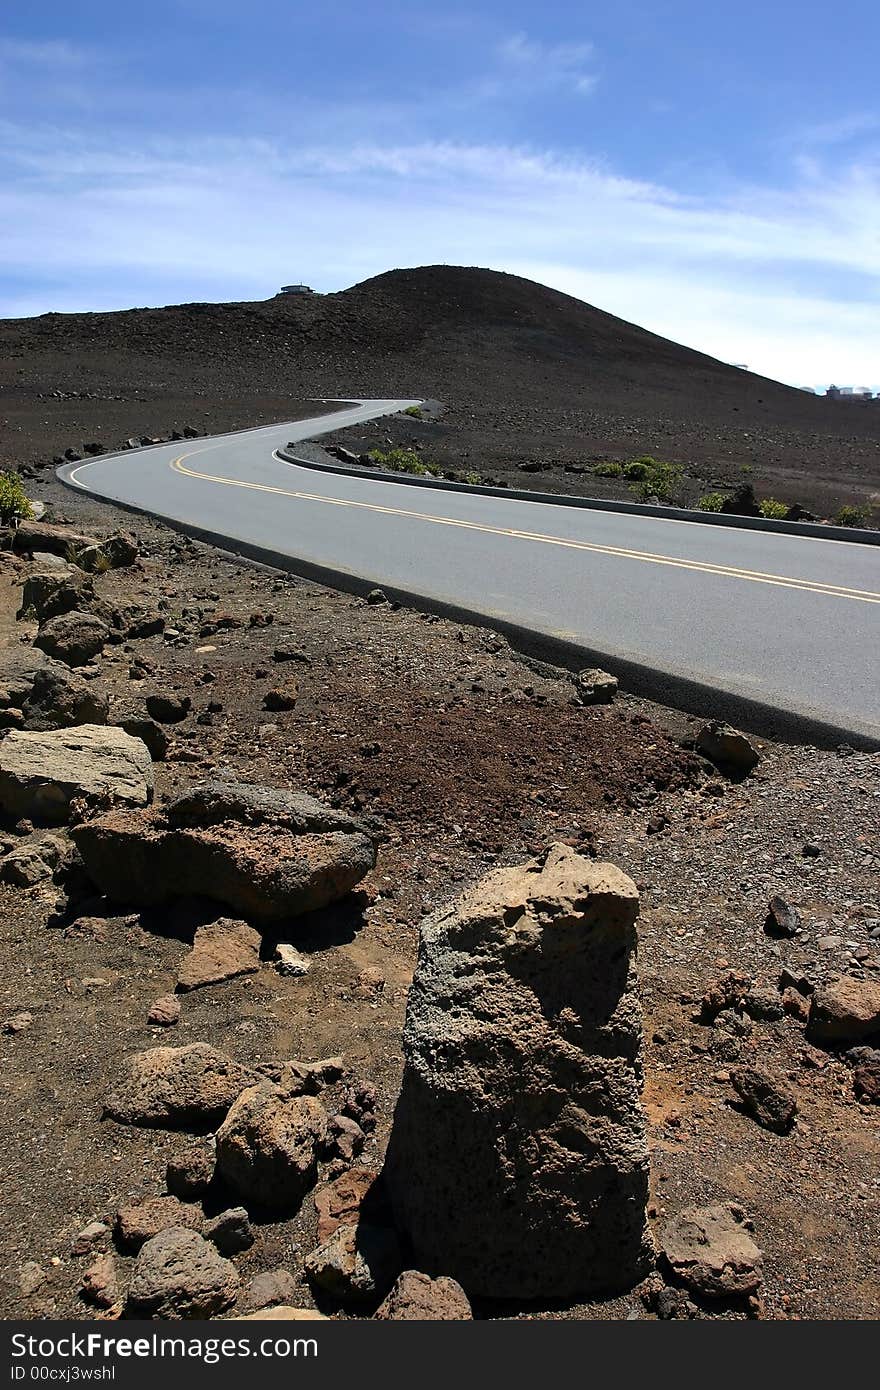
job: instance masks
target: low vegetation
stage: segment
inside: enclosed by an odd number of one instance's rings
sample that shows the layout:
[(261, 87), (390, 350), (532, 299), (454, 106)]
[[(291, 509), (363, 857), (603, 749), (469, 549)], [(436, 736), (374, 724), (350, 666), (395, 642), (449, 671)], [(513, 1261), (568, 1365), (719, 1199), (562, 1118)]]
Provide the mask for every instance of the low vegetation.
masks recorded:
[(699, 498), (697, 505), (699, 510), (712, 513), (720, 513), (726, 499), (724, 494), (716, 491), (704, 495)]
[(409, 475), (439, 477), (443, 475), (438, 465), (422, 459), (416, 451), (400, 448), (394, 448), (386, 451), (375, 449), (370, 451), (368, 456), (375, 465), (390, 471), (405, 473)]
[(685, 470), (680, 464), (657, 460), (650, 456), (644, 456), (625, 465), (623, 474), (630, 482), (630, 491), (641, 501), (649, 501), (652, 497), (661, 502), (668, 502), (672, 500)]
[(0, 522), (5, 525), (10, 525), (20, 520), (27, 519), (33, 516), (33, 508), (25, 493), (21, 480), (15, 473), (3, 472), (0, 476)]
[(868, 524), (871, 516), (871, 509), (869, 505), (858, 506), (846, 504), (839, 509), (835, 517), (835, 523), (842, 526), (862, 527)]
[(423, 417), (423, 412), (421, 407), (417, 405), (407, 407), (402, 413), (415, 419), (421, 420)]
[(778, 500), (773, 498), (765, 498), (760, 500), (758, 506), (761, 517), (768, 519), (782, 520), (786, 518), (790, 509), (787, 503)]

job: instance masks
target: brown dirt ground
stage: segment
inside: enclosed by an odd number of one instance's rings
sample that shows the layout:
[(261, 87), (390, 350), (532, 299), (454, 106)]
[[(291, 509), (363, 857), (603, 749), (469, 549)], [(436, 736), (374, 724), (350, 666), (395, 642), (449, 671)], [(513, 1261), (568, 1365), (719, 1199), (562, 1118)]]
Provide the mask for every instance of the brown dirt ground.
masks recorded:
[[(138, 518), (143, 557), (135, 568), (99, 576), (96, 586), (105, 597), (161, 604), (182, 635), (106, 648), (95, 680), (118, 699), (138, 692), (128, 672), (135, 656), (151, 665), (148, 685), (191, 695), (193, 712), (175, 729), (170, 758), (156, 767), (159, 797), (216, 768), (259, 781), (303, 788), (341, 805), (380, 813), (387, 827), (378, 866), (352, 900), (298, 924), (296, 939), (313, 963), (304, 979), (280, 978), (267, 960), (256, 977), (184, 995), (180, 1024), (166, 1032), (146, 1026), (149, 1002), (172, 987), (193, 921), (187, 912), (118, 915), (94, 905), (86, 925), (48, 926), (49, 904), (41, 890), (0, 889), (0, 924), (5, 962), (0, 1018), (27, 1008), (35, 1019), (28, 1032), (0, 1036), (0, 1162), (5, 1173), (0, 1308), (2, 1317), (91, 1317), (77, 1295), (85, 1261), (70, 1256), (70, 1240), (88, 1220), (111, 1216), (125, 1200), (162, 1192), (166, 1159), (185, 1144), (181, 1135), (130, 1128), (99, 1118), (125, 1055), (157, 1043), (211, 1042), (246, 1063), (344, 1053), (348, 1067), (380, 1091), (379, 1123), (365, 1159), (377, 1160), (388, 1132), (401, 1072), (400, 1034), (420, 918), (497, 863), (516, 862), (558, 837), (615, 862), (635, 878), (642, 892), (640, 939), (654, 1219), (704, 1200), (737, 1199), (749, 1210), (765, 1257), (764, 1312), (769, 1318), (874, 1318), (880, 1310), (880, 1109), (856, 1103), (846, 1063), (806, 1045), (800, 1022), (756, 1023), (732, 1048), (787, 1080), (797, 1094), (801, 1118), (789, 1137), (771, 1135), (738, 1111), (727, 1080), (731, 1042), (721, 1031), (692, 1021), (693, 1008), (709, 982), (729, 966), (772, 986), (783, 963), (819, 981), (834, 973), (870, 974), (880, 963), (865, 921), (878, 917), (879, 756), (767, 745), (757, 773), (739, 786), (722, 781), (687, 749), (694, 720), (622, 695), (611, 708), (575, 708), (567, 674), (526, 663), (497, 634), (341, 594), (243, 563)], [(244, 1277), (283, 1264), (297, 1274), (313, 1241), (315, 1213), (308, 1197), (294, 1221), (262, 1224), (254, 1247), (236, 1260)], [(119, 512), (46, 481), (37, 487), (58, 518), (107, 531), (119, 526)], [(647, 1315), (633, 1296), (572, 1307), (480, 1308), (480, 1315), (602, 1319)], [(0, 641), (30, 641), (34, 627), (14, 620), (26, 565), (5, 554), (0, 571)], [(801, 907), (805, 930), (792, 941), (773, 942), (762, 930), (767, 900), (778, 891)], [(280, 675), (295, 674), (301, 693), (294, 711), (268, 714), (261, 700)], [(47, 1272), (46, 1282), (27, 1299), (17, 1287), (21, 1265), (32, 1259)], [(232, 614), (243, 626), (200, 638), (200, 626), (218, 613)], [(307, 660), (278, 665), (272, 651), (292, 642)], [(273, 615), (267, 626), (250, 626), (251, 614)], [(223, 708), (201, 724), (209, 699)], [(820, 846), (818, 858), (803, 857), (806, 842)]]

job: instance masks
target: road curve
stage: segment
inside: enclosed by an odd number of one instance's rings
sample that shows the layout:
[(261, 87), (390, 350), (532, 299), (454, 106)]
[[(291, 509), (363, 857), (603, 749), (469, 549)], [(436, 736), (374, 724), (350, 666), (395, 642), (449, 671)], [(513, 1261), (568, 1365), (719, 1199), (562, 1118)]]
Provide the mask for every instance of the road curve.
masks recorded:
[(714, 707), (758, 728), (853, 738), (880, 747), (878, 660), (880, 629), (880, 547), (809, 538), (425, 488), (310, 470), (276, 458), (276, 449), (403, 409), (414, 401), (377, 400), (296, 422), (107, 456), (57, 470), (67, 484), (256, 551), (311, 569), (364, 580), (600, 657), (634, 687), (705, 710)]

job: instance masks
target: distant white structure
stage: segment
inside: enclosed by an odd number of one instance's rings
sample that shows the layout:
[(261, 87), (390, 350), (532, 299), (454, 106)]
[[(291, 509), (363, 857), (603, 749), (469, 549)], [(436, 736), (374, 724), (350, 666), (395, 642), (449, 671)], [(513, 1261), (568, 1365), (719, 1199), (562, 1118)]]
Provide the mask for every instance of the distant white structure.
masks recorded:
[(283, 286), (279, 290), (279, 294), (312, 294), (316, 292), (310, 286), (303, 284), (292, 284)]
[(825, 393), (827, 398), (846, 400), (871, 400), (875, 398), (870, 388), (866, 387), (858, 387), (829, 385)]

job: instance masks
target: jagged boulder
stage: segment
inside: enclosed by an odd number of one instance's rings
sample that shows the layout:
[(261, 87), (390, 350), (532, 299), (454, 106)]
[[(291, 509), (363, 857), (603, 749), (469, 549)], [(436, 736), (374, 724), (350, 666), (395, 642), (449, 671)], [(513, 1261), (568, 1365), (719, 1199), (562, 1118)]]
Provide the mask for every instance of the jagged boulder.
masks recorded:
[(185, 1228), (173, 1227), (158, 1234), (144, 1244), (135, 1263), (128, 1298), (129, 1310), (137, 1316), (164, 1319), (206, 1319), (224, 1312), (234, 1303), (239, 1287), (239, 1278), (235, 1266), (221, 1255), (214, 1245), (196, 1232)]
[(151, 758), (145, 745), (122, 730), (100, 726), (84, 725), (42, 733), (11, 731), (0, 743), (0, 810), (15, 818), (26, 817), (38, 822), (61, 823), (68, 819), (72, 800), (81, 799), (99, 804), (145, 805), (152, 799), (154, 782)]
[(240, 783), (210, 781), (192, 789), (160, 810), (144, 813), (114, 812), (76, 827), (75, 839), (92, 881), (113, 900), (154, 906), (181, 895), (200, 895), (224, 904), (246, 920), (263, 921), (290, 917), (321, 908), (347, 894), (376, 863), (376, 839), (362, 824), (306, 795)]
[(627, 1288), (644, 1276), (652, 1260), (645, 1218), (648, 1178), (645, 1116), (641, 1104), (641, 1015), (634, 968), (638, 893), (632, 881), (615, 866), (586, 860), (564, 845), (554, 845), (543, 858), (489, 874), (454, 905), (423, 922), (404, 1035), (405, 1073), (383, 1172), (399, 1229), (409, 1240), (419, 1270), (456, 1278), (471, 1296), (522, 1298), (572, 1297)]
[(28, 730), (39, 732), (81, 725), (103, 725), (108, 721), (109, 701), (105, 694), (73, 671), (55, 661), (43, 668), (35, 671), (32, 687), (23, 705), (24, 727)]
[(79, 609), (92, 595), (92, 583), (81, 570), (74, 566), (67, 565), (63, 568), (33, 573), (27, 577), (24, 583), (21, 607), (18, 614), (19, 618), (34, 618), (41, 623), (49, 619)]
[(134, 1054), (127, 1062), (124, 1076), (105, 1104), (104, 1113), (107, 1117), (136, 1126), (189, 1129), (204, 1132), (220, 1123), (240, 1093), (253, 1082), (253, 1074), (207, 1044), (198, 1043), (179, 1048), (160, 1047)]
[(293, 1095), (282, 1086), (264, 1080), (244, 1090), (233, 1105), (217, 1133), (217, 1174), (234, 1191), (261, 1208), (286, 1210), (297, 1207), (316, 1179), (318, 1149), (325, 1140), (327, 1117), (322, 1104), (312, 1096)]
[(74, 610), (49, 619), (40, 627), (34, 644), (49, 655), (72, 667), (84, 665), (101, 652), (110, 635), (108, 626), (95, 614)]

